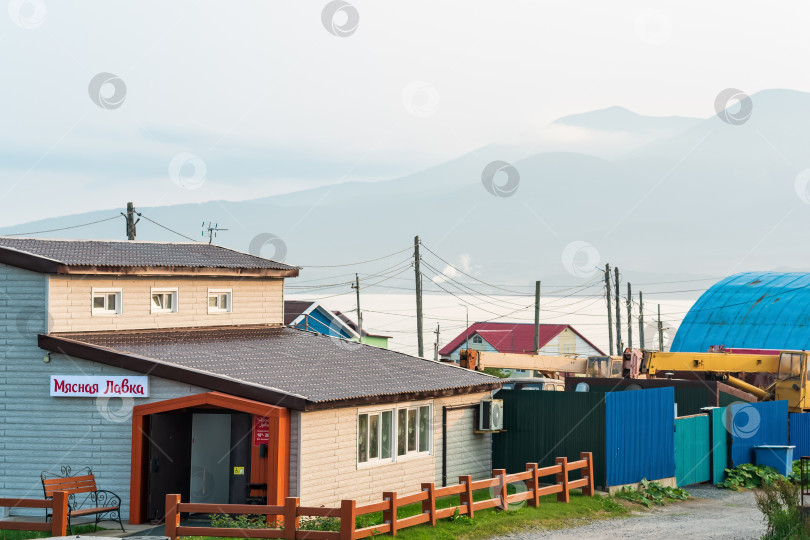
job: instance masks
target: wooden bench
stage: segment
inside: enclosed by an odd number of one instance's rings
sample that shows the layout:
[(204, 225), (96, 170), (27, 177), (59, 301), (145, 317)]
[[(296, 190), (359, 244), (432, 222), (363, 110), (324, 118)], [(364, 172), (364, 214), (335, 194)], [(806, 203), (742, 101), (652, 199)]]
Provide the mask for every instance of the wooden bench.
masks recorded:
[[(71, 470), (69, 466), (63, 466), (61, 470), (61, 475), (53, 474), (46, 471), (41, 472), (41, 477), (45, 498), (52, 499), (54, 491), (65, 491), (68, 495), (67, 531), (71, 535), (71, 518), (95, 515), (94, 532), (99, 522), (107, 520), (117, 522), (125, 533), (121, 520), (120, 509), (121, 500), (119, 496), (112, 492), (98, 489), (96, 484), (95, 477), (90, 467), (84, 467), (75, 475), (71, 475)], [(52, 517), (46, 509), (46, 520)]]

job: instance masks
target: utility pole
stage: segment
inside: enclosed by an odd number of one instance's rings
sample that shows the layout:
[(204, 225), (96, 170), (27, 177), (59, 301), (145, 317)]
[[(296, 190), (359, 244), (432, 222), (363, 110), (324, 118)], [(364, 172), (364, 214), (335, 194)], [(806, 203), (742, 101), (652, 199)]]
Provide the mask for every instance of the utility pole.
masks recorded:
[(414, 256), (415, 278), (417, 321), (418, 355), (420, 357), (424, 356), (423, 324), (422, 307), (422, 277), (420, 267), (420, 253), (419, 248), (420, 244), (419, 237), (415, 235), (414, 242)]
[(434, 346), (434, 361), (438, 361), (439, 359), (439, 344), (440, 330), (440, 326), (438, 322), (437, 325), (435, 332), (436, 338)]
[(607, 306), (608, 326), (609, 348), (610, 352), (609, 353), (612, 357), (614, 353), (613, 328), (612, 323), (611, 298), (610, 275), (610, 269), (609, 264), (605, 264), (605, 276), (606, 298)]
[(125, 217), (126, 223), (126, 232), (128, 240), (133, 241), (136, 237), (136, 225), (141, 218), (135, 219), (136, 212), (134, 206), (132, 202), (127, 202), (127, 209), (126, 213), (120, 213)]
[(663, 326), (661, 316), (660, 304), (658, 304), (658, 327), (659, 347), (659, 351), (664, 352), (663, 339)]
[(616, 344), (617, 354), (619, 355), (623, 354), (622, 348), (621, 327), (620, 293), (619, 269), (614, 267), (615, 285), (615, 300), (616, 322)]
[(540, 305), (541, 285), (541, 281), (536, 281), (535, 300), (535, 318), (534, 341), (534, 350), (535, 354), (539, 354), (539, 350), (540, 346), (539, 343), (540, 321)]
[(357, 309), (358, 329), (358, 333), (360, 338), (360, 342), (363, 343), (363, 328), (362, 313), (360, 307), (360, 290), (359, 277), (356, 272), (356, 280), (354, 285), (352, 285), (352, 288), (356, 289), (356, 303)]
[(627, 284), (627, 299), (626, 303), (627, 309), (627, 322), (628, 330), (627, 328), (628, 338), (628, 347), (632, 349), (633, 348), (632, 333), (632, 300), (631, 285), (629, 281)]
[(639, 330), (640, 348), (645, 350), (644, 322), (643, 299), (643, 295), (641, 291), (639, 291)]

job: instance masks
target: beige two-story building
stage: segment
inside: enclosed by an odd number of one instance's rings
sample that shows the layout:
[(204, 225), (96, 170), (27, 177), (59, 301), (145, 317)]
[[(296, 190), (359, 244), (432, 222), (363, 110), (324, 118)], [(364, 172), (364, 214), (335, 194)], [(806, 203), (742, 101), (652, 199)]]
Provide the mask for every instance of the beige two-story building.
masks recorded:
[(163, 516), (166, 493), (180, 493), (184, 501), (238, 503), (266, 495), (270, 505), (296, 495), (307, 505), (334, 505), (341, 499), (378, 500), (383, 491), (415, 492), (421, 482), (454, 483), (459, 475), (487, 476), (491, 467), (491, 436), (473, 431), (473, 408), (501, 384), (497, 379), (449, 365), (284, 326), (284, 280), (299, 275), (297, 267), (208, 244), (26, 239), (0, 237), (0, 304), (2, 308), (0, 354), (0, 497), (25, 497), (40, 493), (39, 472), (91, 466), (100, 487), (120, 494), (123, 512), (132, 524)]

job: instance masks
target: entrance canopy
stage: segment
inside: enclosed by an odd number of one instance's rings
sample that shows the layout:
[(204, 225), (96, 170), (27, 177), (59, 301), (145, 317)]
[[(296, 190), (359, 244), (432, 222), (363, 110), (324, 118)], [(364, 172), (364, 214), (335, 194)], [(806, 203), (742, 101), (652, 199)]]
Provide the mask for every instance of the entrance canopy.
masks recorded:
[(267, 487), (267, 505), (282, 505), (289, 492), (290, 415), (288, 409), (218, 392), (210, 392), (201, 394), (144, 404), (133, 408), (130, 498), (130, 523), (136, 524), (146, 522), (146, 499), (148, 491), (149, 449), (149, 418), (154, 414), (191, 409), (213, 409), (246, 413), (266, 420), (268, 430), (266, 455), (263, 456), (259, 446), (251, 445), (250, 466), (250, 483), (265, 483)]

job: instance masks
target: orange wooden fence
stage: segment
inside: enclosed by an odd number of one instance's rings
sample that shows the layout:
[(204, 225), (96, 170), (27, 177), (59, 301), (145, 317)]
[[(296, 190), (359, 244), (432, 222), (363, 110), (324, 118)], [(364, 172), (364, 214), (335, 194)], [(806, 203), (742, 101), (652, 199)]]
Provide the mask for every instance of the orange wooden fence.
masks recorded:
[[(580, 454), (581, 460), (570, 462), (565, 458), (557, 458), (555, 465), (541, 468), (535, 463), (527, 463), (525, 472), (510, 474), (501, 469), (493, 470), (493, 478), (475, 481), (469, 476), (459, 476), (459, 484), (446, 487), (436, 487), (434, 483), (422, 483), (420, 492), (400, 497), (396, 492), (383, 492), (383, 501), (358, 506), (355, 500), (342, 500), (340, 508), (311, 507), (301, 506), (299, 498), (287, 498), (284, 506), (198, 504), (181, 503), (179, 494), (166, 495), (165, 535), (173, 540), (181, 536), (231, 537), (276, 539), (353, 540), (386, 533), (396, 536), (397, 530), (428, 523), (435, 526), (438, 519), (451, 517), (457, 513), (474, 518), (475, 512), (490, 508), (508, 509), (508, 505), (525, 501), (530, 506), (539, 506), (539, 497), (555, 493), (559, 502), (569, 502), (569, 490), (580, 489), (584, 495), (594, 496), (592, 453), (588, 452)], [(180, 526), (180, 513), (235, 514), (268, 515), (268, 523), (275, 516), (283, 517), (283, 529), (247, 529)], [(298, 530), (301, 517), (331, 517), (340, 519), (340, 532)], [(383, 523), (356, 529), (356, 517), (382, 512)], [(422, 512), (413, 516), (401, 518), (397, 517), (398, 508), (421, 502)], [(436, 509), (436, 499), (459, 494), (460, 505)], [(484, 500), (474, 501), (474, 492), (487, 489), (493, 496)], [(525, 485), (525, 491), (508, 494), (509, 484)], [(580, 470), (579, 477), (573, 480), (569, 479), (569, 472)], [(553, 476), (553, 483), (540, 479)]]
[(15, 508), (31, 508), (52, 509), (52, 518), (50, 523), (43, 521), (0, 521), (0, 530), (50, 531), (52, 536), (65, 536), (67, 532), (68, 493), (64, 491), (54, 491), (52, 499), (0, 498), (0, 507)]

